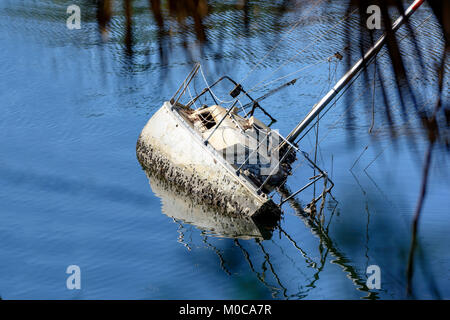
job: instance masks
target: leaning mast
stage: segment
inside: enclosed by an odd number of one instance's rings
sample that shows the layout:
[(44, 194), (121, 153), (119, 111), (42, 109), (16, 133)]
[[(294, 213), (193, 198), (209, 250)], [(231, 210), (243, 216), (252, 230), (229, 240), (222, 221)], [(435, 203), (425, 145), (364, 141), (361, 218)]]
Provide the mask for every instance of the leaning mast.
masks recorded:
[[(333, 99), (367, 64), (380, 50), (385, 43), (387, 38), (386, 33), (384, 33), (376, 43), (366, 53), (334, 86), (311, 110), (303, 120), (291, 131), (287, 137), (287, 141), (290, 143), (294, 143), (299, 134), (305, 130), (308, 126), (319, 114)], [(395, 21), (391, 28), (392, 32), (396, 32), (400, 27), (417, 9), (425, 0), (415, 0), (413, 4), (406, 10), (404, 14)], [(285, 141), (280, 145), (282, 146), (287, 142)]]

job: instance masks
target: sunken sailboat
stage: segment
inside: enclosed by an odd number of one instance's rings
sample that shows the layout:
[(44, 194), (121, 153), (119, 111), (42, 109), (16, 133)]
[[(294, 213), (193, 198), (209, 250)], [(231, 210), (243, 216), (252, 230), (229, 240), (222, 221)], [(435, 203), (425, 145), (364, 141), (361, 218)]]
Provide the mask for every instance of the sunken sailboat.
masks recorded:
[[(275, 152), (272, 152), (279, 142), (278, 136), (266, 125), (251, 115), (243, 116), (238, 114), (237, 102), (227, 110), (218, 104), (209, 106), (205, 105), (197, 109), (191, 108), (195, 100), (186, 105), (179, 102), (180, 96), (184, 94), (189, 83), (198, 71), (201, 65), (196, 66), (174, 97), (163, 105), (152, 117), (141, 132), (137, 145), (137, 156), (143, 166), (162, 175), (168, 180), (186, 190), (190, 190), (191, 196), (221, 209), (227, 214), (253, 216), (263, 215), (268, 216), (279, 216), (279, 209), (268, 195), (269, 185), (261, 186), (267, 177), (280, 180), (287, 175), (287, 171), (278, 166)], [(276, 168), (272, 168), (275, 163)]]
[[(291, 132), (286, 138), (255, 117), (254, 112), (259, 109), (265, 115), (274, 120), (259, 104), (260, 99), (255, 100), (246, 92), (242, 86), (227, 76), (221, 78), (193, 98), (190, 92), (189, 84), (199, 71), (203, 74), (201, 66), (197, 64), (171, 99), (165, 102), (146, 124), (139, 137), (137, 144), (137, 156), (141, 164), (148, 170), (154, 172), (168, 181), (189, 192), (191, 196), (230, 215), (243, 215), (255, 218), (259, 217), (278, 218), (281, 212), (280, 206), (320, 179), (331, 182), (325, 171), (319, 168), (303, 153), (299, 152), (297, 138), (332, 100), (349, 84), (351, 80), (373, 60), (386, 41), (384, 34), (367, 52), (310, 111), (307, 115)], [(283, 184), (291, 172), (291, 165), (299, 154), (305, 157), (319, 172), (308, 184), (275, 204), (270, 195), (272, 191)], [(232, 82), (231, 99), (228, 109), (224, 107), (211, 88), (225, 80)], [(390, 29), (395, 32), (424, 1), (416, 0), (395, 22)], [(206, 93), (210, 94), (215, 103), (194, 108), (200, 97)], [(179, 101), (188, 92), (191, 99), (185, 105)], [(243, 106), (239, 97), (244, 97), (251, 101)], [(280, 87), (285, 87), (294, 83), (295, 79)]]

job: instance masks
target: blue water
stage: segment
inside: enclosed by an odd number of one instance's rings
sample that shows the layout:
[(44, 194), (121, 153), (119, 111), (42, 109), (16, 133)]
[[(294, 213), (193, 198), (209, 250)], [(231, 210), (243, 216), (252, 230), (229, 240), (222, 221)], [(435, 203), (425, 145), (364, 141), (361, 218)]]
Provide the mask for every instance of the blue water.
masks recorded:
[[(152, 192), (147, 176), (136, 159), (135, 145), (140, 132), (152, 114), (171, 96), (192, 66), (181, 45), (181, 36), (175, 32), (168, 64), (160, 64), (155, 27), (150, 12), (135, 10), (135, 56), (127, 58), (123, 44), (123, 18), (119, 12), (113, 19), (109, 41), (102, 44), (96, 25), (94, 8), (85, 3), (82, 7), (82, 30), (66, 29), (66, 9), (70, 1), (3, 1), (0, 5), (0, 148), (0, 296), (4, 299), (314, 299), (406, 298), (406, 278), (405, 274), (411, 235), (411, 222), (420, 186), (422, 161), (426, 145), (416, 123), (392, 143), (380, 109), (376, 114), (377, 139), (371, 139), (368, 133), (370, 115), (361, 100), (355, 99), (353, 141), (345, 127), (345, 117), (340, 118), (348, 103), (343, 98), (321, 121), (319, 131), (320, 146), (317, 157), (319, 165), (330, 173), (335, 184), (333, 195), (337, 201), (327, 198), (325, 214), (328, 227), (327, 237), (318, 237), (289, 206), (285, 205), (281, 225), (268, 240), (234, 239), (170, 217), (172, 213), (162, 210), (162, 200)], [(223, 30), (222, 60), (207, 49), (202, 65), (210, 82), (222, 74), (228, 74), (250, 88), (266, 77), (274, 79), (330, 56), (342, 47), (343, 26), (337, 27), (312, 46), (311, 42), (345, 15), (341, 4), (333, 4), (326, 13), (314, 10), (305, 17), (290, 12), (283, 17), (281, 32), (271, 28), (272, 10), (262, 5), (249, 35), (241, 34), (237, 25), (241, 18), (232, 5), (211, 14), (205, 22), (211, 26), (209, 38), (213, 48)], [(428, 192), (420, 224), (413, 285), (415, 298), (450, 298), (449, 215), (450, 204), (447, 153), (437, 148), (434, 153)], [(329, 87), (329, 66), (326, 62), (301, 72), (296, 85), (265, 101), (263, 106), (279, 120), (274, 126), (286, 135)], [(435, 65), (442, 39), (431, 18), (422, 28), (421, 43), (429, 70)], [(366, 266), (374, 264), (381, 268), (381, 289), (366, 291)], [(68, 290), (66, 269), (70, 264), (81, 267), (81, 290)], [(288, 182), (292, 190), (301, 187), (313, 171), (301, 165)], [(315, 137), (313, 131), (302, 141), (301, 148), (313, 155)], [(249, 75), (250, 71), (283, 35), (280, 46)], [(418, 26), (431, 12), (425, 8), (414, 16), (413, 21)], [(273, 75), (278, 66), (306, 47), (305, 51)], [(296, 197), (304, 205), (313, 198), (310, 190)], [(290, 25), (299, 19), (305, 20), (295, 32), (287, 34)], [(431, 80), (418, 79), (425, 93)], [(146, 8), (147, 1), (135, 1), (135, 8)], [(189, 37), (194, 59), (198, 48)], [(341, 62), (336, 69), (339, 76), (346, 70)], [(204, 87), (201, 79), (196, 79), (197, 91)], [(355, 82), (356, 88), (365, 89), (363, 82)]]

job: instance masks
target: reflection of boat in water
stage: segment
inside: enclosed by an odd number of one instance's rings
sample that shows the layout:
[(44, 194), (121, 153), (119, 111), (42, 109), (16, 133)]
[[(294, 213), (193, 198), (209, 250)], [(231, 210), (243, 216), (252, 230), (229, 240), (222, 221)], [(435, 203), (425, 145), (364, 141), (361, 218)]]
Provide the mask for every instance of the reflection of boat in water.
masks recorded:
[(252, 238), (267, 239), (271, 237), (273, 228), (278, 221), (259, 221), (247, 216), (232, 214), (226, 212), (226, 210), (206, 204), (196, 197), (170, 183), (160, 176), (147, 170), (145, 170), (152, 190), (161, 200), (162, 208), (162, 212), (168, 216), (176, 220), (191, 224), (208, 233), (218, 236), (246, 239)]
[[(334, 207), (326, 225), (324, 210), (326, 194), (331, 190), (325, 186), (328, 181), (326, 173), (319, 169), (305, 156), (312, 166), (320, 172), (305, 186), (292, 193), (283, 183), (270, 185), (274, 176), (271, 171), (262, 175), (262, 162), (246, 163), (250, 153), (255, 153), (263, 159), (264, 154), (259, 152), (258, 146), (244, 138), (245, 133), (257, 133), (267, 137), (273, 130), (252, 116), (254, 110), (259, 107), (256, 100), (251, 99), (252, 110), (248, 114), (244, 107), (242, 116), (235, 109), (237, 98), (227, 110), (218, 103), (192, 108), (199, 97), (207, 91), (215, 98), (208, 84), (204, 91), (184, 104), (178, 103), (178, 98), (166, 102), (149, 121), (140, 135), (137, 146), (137, 156), (142, 165), (153, 172), (147, 172), (153, 192), (161, 198), (163, 214), (195, 226), (207, 232), (201, 234), (204, 243), (213, 248), (207, 241), (207, 233), (233, 238), (271, 238), (274, 225), (259, 223), (255, 220), (261, 211), (278, 211), (283, 203), (289, 203), (305, 224), (319, 240), (318, 255), (309, 253), (302, 249), (300, 242), (279, 226), (280, 240), (283, 235), (304, 259), (308, 267), (315, 270), (307, 285), (298, 287), (295, 293), (289, 294), (289, 283), (281, 278), (277, 270), (277, 259), (271, 259), (272, 254), (261, 241), (255, 240), (256, 246), (248, 248), (254, 242), (248, 241), (245, 246), (235, 239), (234, 243), (242, 252), (251, 270), (262, 284), (271, 290), (275, 296), (280, 292), (286, 299), (306, 297), (319, 278), (319, 274), (323, 271), (329, 254), (333, 256), (332, 264), (339, 265), (358, 290), (365, 292), (368, 299), (378, 299), (378, 292), (370, 290), (366, 283), (366, 275), (361, 273), (331, 239), (327, 231), (336, 207)], [(282, 142), (274, 147), (280, 151), (278, 164), (282, 165), (291, 161), (282, 162), (292, 149), (298, 152), (298, 138), (319, 115), (324, 108), (377, 54), (385, 41), (384, 35), (368, 52), (329, 92), (291, 132), (286, 138), (280, 137)], [(324, 188), (321, 195), (304, 208), (294, 197), (320, 178), (324, 178)], [(417, 0), (398, 21), (393, 28), (395, 32), (403, 22), (422, 2)], [(280, 204), (276, 206), (269, 194), (274, 189), (267, 186), (275, 187), (281, 196)], [(231, 274), (225, 266), (227, 262), (219, 249), (215, 249), (224, 271)], [(239, 83), (229, 94), (234, 98), (245, 92)], [(288, 166), (279, 172), (282, 178), (291, 173)], [(189, 80), (185, 80), (179, 90), (188, 90)], [(280, 251), (294, 264), (293, 256), (285, 253), (281, 246)], [(271, 272), (276, 284), (268, 280), (266, 271)], [(243, 161), (237, 163), (234, 159), (242, 155)], [(264, 261), (259, 269), (256, 261), (261, 261), (261, 255)], [(322, 202), (317, 211), (316, 204), (320, 198)], [(228, 157), (230, 150), (233, 157)], [(245, 146), (238, 150), (239, 145)]]

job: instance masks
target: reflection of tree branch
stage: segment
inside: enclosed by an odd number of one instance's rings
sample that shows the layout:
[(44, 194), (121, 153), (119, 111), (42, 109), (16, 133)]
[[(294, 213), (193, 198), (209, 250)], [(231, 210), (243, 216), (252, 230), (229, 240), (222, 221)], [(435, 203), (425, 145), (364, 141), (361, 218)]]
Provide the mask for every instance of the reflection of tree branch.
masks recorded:
[(366, 271), (369, 263), (369, 231), (370, 217), (370, 213), (368, 204), (368, 200), (366, 198), (366, 203), (365, 207), (367, 214), (366, 234), (366, 242), (365, 246), (366, 248), (365, 255), (367, 260), (366, 261)]
[(408, 261), (407, 276), (407, 293), (408, 295), (412, 294), (412, 279), (414, 268), (414, 253), (417, 242), (417, 238), (418, 224), (423, 206), (424, 200), (426, 195), (429, 173), (431, 165), (432, 152), (434, 145), (437, 140), (439, 135), (438, 126), (438, 121), (437, 116), (442, 104), (442, 97), (444, 77), (444, 67), (446, 59), (446, 51), (444, 51), (440, 66), (438, 68), (439, 79), (438, 92), (438, 98), (432, 114), (430, 118), (424, 118), (423, 121), (424, 126), (428, 135), (429, 144), (425, 155), (425, 159), (423, 167), (422, 180), (419, 197), (414, 215), (412, 227), (412, 238)]
[(125, 41), (126, 53), (128, 57), (131, 57), (133, 53), (133, 31), (132, 26), (133, 28), (132, 19), (133, 15), (132, 0), (125, 0), (124, 3), (125, 19), (126, 17), (125, 28)]
[(430, 142), (426, 152), (425, 161), (423, 169), (422, 183), (419, 197), (414, 215), (412, 227), (412, 237), (411, 244), (408, 261), (407, 274), (407, 294), (410, 295), (412, 294), (412, 279), (414, 268), (414, 263), (413, 265), (415, 248), (417, 244), (416, 235), (417, 237), (418, 224), (424, 201), (426, 193), (427, 185), (428, 178), (431, 161), (431, 156), (434, 143)]

